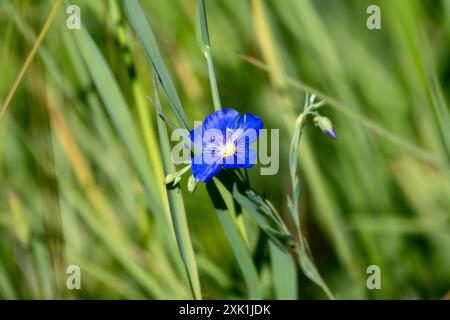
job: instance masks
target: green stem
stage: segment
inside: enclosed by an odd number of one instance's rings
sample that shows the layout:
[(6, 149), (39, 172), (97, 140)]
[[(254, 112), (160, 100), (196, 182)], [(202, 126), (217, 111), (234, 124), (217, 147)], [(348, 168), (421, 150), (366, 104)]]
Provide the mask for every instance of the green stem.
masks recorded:
[[(246, 239), (245, 229), (239, 227), (232, 215), (236, 210), (230, 193), (224, 189), (219, 180), (214, 179), (214, 181), (207, 184), (207, 189), (230, 245), (235, 256), (247, 286), (250, 299), (262, 299), (262, 289), (259, 283), (259, 278), (257, 270), (254, 264), (245, 239)], [(214, 107), (216, 112), (221, 109), (221, 102), (211, 52), (204, 0), (198, 0), (197, 38), (202, 52), (207, 62), (209, 78)], [(227, 197), (230, 201), (226, 202)]]
[(300, 195), (300, 181), (297, 175), (297, 169), (298, 163), (297, 159), (299, 150), (299, 145), (306, 122), (307, 116), (318, 114), (314, 110), (318, 107), (324, 105), (324, 101), (314, 103), (314, 98), (310, 99), (308, 94), (306, 94), (304, 107), (302, 112), (298, 117), (295, 123), (294, 133), (290, 147), (290, 169), (292, 188), (292, 202), (291, 213), (295, 222), (298, 241), (298, 245), (296, 245), (296, 250), (299, 263), (306, 276), (319, 286), (320, 286), (329, 299), (334, 299), (333, 295), (324, 281), (312, 259), (309, 255), (307, 249), (307, 242), (302, 236), (298, 214), (298, 203)]
[(211, 53), (211, 48), (208, 29), (207, 21), (206, 17), (205, 4), (203, 0), (198, 0), (197, 5), (198, 16), (197, 23), (197, 40), (199, 44), (201, 50), (207, 62), (211, 91), (215, 110), (217, 111), (221, 109), (221, 104), (214, 67), (213, 61)]
[[(201, 289), (195, 254), (190, 236), (186, 212), (180, 187), (167, 188), (167, 193), (172, 221), (180, 254), (184, 264), (192, 293), (193, 298), (198, 300), (202, 299)], [(175, 174), (175, 168), (170, 156), (170, 142), (165, 123), (163, 119), (157, 116), (157, 121), (159, 133), (161, 153), (165, 174)], [(160, 103), (157, 85), (158, 81), (155, 70), (153, 70), (154, 77), (153, 81), (154, 87), (155, 106), (157, 111), (161, 111)], [(179, 171), (181, 175), (189, 169), (190, 165)]]
[(210, 52), (210, 48), (204, 52), (204, 55), (207, 61), (209, 78), (210, 80), (211, 91), (215, 110), (217, 111), (221, 109), (221, 104), (220, 97), (218, 89), (217, 81), (215, 73), (214, 68), (213, 60)]

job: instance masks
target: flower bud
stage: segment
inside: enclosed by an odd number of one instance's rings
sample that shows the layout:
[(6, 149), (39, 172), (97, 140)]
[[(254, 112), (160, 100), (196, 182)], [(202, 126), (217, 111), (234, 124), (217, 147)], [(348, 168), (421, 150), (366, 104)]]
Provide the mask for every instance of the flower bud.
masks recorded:
[(191, 194), (196, 190), (197, 184), (197, 180), (195, 179), (193, 175), (191, 175), (188, 180), (188, 182), (187, 187), (190, 194)]
[(317, 126), (325, 133), (335, 139), (337, 138), (336, 131), (332, 124), (332, 123), (329, 118), (322, 116), (318, 115), (314, 117), (314, 121)]

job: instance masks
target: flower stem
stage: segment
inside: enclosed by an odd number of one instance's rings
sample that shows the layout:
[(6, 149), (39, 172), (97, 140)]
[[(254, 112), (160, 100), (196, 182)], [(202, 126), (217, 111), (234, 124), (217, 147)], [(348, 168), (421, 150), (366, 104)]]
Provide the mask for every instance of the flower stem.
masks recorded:
[(204, 55), (207, 61), (208, 71), (210, 82), (211, 91), (215, 110), (217, 111), (221, 109), (221, 103), (217, 83), (212, 56), (210, 51), (210, 47), (208, 49), (204, 51)]
[(206, 58), (210, 83), (211, 90), (215, 112), (221, 109), (220, 95), (219, 94), (213, 61), (211, 53), (211, 48), (209, 36), (207, 20), (206, 15), (205, 5), (203, 0), (198, 0), (197, 3), (198, 18), (197, 23), (197, 40), (199, 44), (201, 50), (205, 58)]

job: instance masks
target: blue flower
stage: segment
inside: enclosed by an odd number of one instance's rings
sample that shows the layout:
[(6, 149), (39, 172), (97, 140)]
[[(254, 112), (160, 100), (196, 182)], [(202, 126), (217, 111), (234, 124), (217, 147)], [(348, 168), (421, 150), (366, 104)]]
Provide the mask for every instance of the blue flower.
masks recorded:
[(241, 116), (235, 109), (223, 109), (213, 113), (205, 118), (203, 125), (195, 127), (189, 134), (195, 149), (199, 150), (192, 161), (191, 167), (194, 178), (198, 181), (206, 183), (219, 173), (222, 168), (230, 169), (235, 168), (251, 168), (256, 161), (256, 151), (249, 148), (257, 139), (259, 135), (259, 130), (263, 128), (263, 121), (258, 117), (248, 113)]

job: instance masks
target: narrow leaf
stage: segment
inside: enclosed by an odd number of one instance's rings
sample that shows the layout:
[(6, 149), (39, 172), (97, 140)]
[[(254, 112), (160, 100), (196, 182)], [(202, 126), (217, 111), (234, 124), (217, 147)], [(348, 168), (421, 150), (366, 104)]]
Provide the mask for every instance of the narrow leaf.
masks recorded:
[[(184, 263), (188, 277), (193, 296), (196, 299), (202, 299), (200, 284), (194, 252), (189, 232), (185, 208), (180, 188), (179, 186), (172, 188), (167, 188), (167, 192), (174, 231), (176, 236), (178, 247)], [(176, 171), (174, 164), (172, 163), (170, 151), (171, 151), (170, 142), (165, 123), (163, 119), (157, 116), (157, 121), (158, 127), (162, 160), (165, 175), (174, 174)], [(157, 110), (161, 110), (160, 102), (156, 79), (154, 81), (154, 86), (155, 106)], [(175, 185), (178, 183), (175, 179)]]
[(162, 58), (154, 35), (141, 6), (138, 0), (123, 0), (122, 4), (127, 15), (130, 23), (134, 31), (138, 37), (149, 61), (156, 72), (161, 85), (167, 96), (171, 107), (177, 119), (179, 126), (189, 130), (188, 122), (184, 111), (176, 90), (166, 66)]

